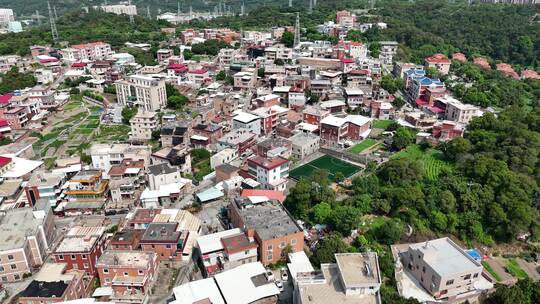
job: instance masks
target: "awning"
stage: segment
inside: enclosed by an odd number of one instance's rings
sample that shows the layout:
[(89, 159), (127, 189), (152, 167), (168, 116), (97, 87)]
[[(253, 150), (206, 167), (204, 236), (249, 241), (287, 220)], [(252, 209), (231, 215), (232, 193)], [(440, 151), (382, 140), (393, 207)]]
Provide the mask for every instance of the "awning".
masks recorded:
[(221, 191), (213, 187), (211, 188), (210, 188), (197, 194), (196, 193), (197, 199), (201, 202), (205, 202), (217, 199), (224, 196), (224, 193)]

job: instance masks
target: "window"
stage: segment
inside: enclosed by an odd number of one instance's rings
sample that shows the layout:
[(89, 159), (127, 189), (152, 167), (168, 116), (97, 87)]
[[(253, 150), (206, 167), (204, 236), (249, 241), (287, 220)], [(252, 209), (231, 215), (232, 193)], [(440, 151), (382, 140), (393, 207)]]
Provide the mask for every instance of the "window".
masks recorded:
[(282, 249), (285, 248), (286, 244), (285, 242), (281, 242), (279, 247)]
[(477, 278), (478, 277), (478, 273), (475, 273), (473, 276), (473, 278)]
[(142, 270), (138, 270), (138, 274), (141, 275), (145, 274), (144, 273), (144, 271)]
[(273, 255), (271, 254), (269, 254), (267, 259), (268, 261), (272, 261), (273, 259)]
[(72, 260), (77, 258), (76, 257), (75, 255), (71, 255), (71, 258)]
[(454, 280), (449, 280), (446, 282), (446, 286), (451, 285), (454, 283)]
[(170, 244), (166, 244), (166, 248), (170, 249), (171, 247), (171, 245)]
[(471, 278), (471, 274), (466, 274), (468, 275), (465, 275), (463, 279), (465, 280), (469, 280)]
[(110, 271), (106, 268), (104, 268), (103, 271), (104, 274), (108, 274), (109, 272)]
[(268, 251), (272, 251), (273, 250), (273, 246), (272, 245), (268, 245), (267, 248)]
[(87, 263), (84, 263), (83, 265), (84, 269), (87, 269), (89, 267)]
[(64, 260), (64, 256), (62, 255), (58, 255), (59, 260)]
[(128, 272), (124, 272), (124, 276), (128, 276), (130, 274)]
[(19, 280), (20, 279), (20, 275), (19, 274), (15, 274), (14, 277), (15, 280)]
[(424, 265), (422, 268), (422, 272), (425, 273), (426, 272), (426, 268)]
[(82, 257), (82, 259), (87, 259), (87, 255), (85, 254), (83, 254)]
[(13, 260), (14, 258), (14, 256), (12, 255), (8, 255), (8, 260)]
[(297, 244), (297, 240), (296, 239), (292, 239), (291, 241), (291, 245), (293, 245), (293, 246)]
[(6, 271), (5, 270), (3, 266), (0, 266), (0, 272)]
[(11, 263), (10, 268), (14, 270), (17, 269), (17, 265), (16, 264), (12, 264)]
[(105, 282), (108, 283), (110, 282), (110, 278), (105, 278)]

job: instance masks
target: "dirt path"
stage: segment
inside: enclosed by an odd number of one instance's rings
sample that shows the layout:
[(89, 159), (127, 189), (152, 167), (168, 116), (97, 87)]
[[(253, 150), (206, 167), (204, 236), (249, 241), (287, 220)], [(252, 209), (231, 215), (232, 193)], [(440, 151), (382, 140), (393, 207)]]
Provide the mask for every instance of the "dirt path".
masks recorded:
[(501, 278), (501, 283), (506, 284), (508, 284), (516, 281), (516, 279), (508, 273), (505, 271), (506, 260), (498, 257), (492, 257), (491, 259), (485, 260)]
[[(540, 266), (536, 266), (534, 263), (530, 263), (522, 259), (516, 259), (519, 265), (527, 274), (530, 278), (536, 281), (540, 280), (540, 274), (537, 270), (537, 267), (540, 267)], [(540, 271), (540, 268), (538, 268), (539, 269)]]

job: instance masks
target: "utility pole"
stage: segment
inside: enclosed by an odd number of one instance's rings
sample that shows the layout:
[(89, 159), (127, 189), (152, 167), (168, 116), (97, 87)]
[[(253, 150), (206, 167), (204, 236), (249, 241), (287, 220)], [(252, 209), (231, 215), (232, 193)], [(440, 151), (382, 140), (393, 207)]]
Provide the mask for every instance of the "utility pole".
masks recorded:
[(58, 42), (58, 38), (59, 39), (55, 21), (52, 10), (50, 4), (50, 2), (47, 2), (48, 6), (49, 18), (50, 22), (51, 32), (53, 40), (55, 43)]

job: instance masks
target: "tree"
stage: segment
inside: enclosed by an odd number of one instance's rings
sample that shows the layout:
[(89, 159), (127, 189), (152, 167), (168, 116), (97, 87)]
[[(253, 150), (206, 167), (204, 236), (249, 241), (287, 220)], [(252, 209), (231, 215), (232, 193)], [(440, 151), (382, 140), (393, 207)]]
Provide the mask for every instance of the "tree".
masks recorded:
[(327, 222), (329, 218), (332, 214), (332, 209), (331, 205), (325, 202), (321, 202), (313, 207), (313, 213), (312, 211), (314, 223), (323, 224), (327, 223)]
[(406, 102), (400, 97), (396, 97), (393, 102), (392, 105), (397, 108), (399, 109), (404, 106)]
[(387, 91), (391, 94), (394, 94), (400, 89), (401, 85), (401, 80), (399, 79), (394, 79), (392, 76), (388, 75), (384, 75), (381, 80), (381, 87)]
[(220, 70), (216, 76), (216, 80), (219, 81), (223, 81), (225, 80), (227, 76), (225, 72), (226, 71), (221, 70), (221, 72)]
[(403, 233), (403, 228), (399, 223), (394, 220), (388, 220), (380, 226), (369, 231), (371, 237), (378, 242), (384, 244), (389, 245), (394, 244), (399, 241)]
[(345, 180), (345, 177), (343, 173), (339, 171), (334, 174), (334, 181), (337, 183), (339, 183)]
[(122, 110), (122, 122), (125, 124), (129, 124), (131, 119), (137, 114), (138, 108), (136, 107), (129, 106), (125, 106)]
[(353, 251), (355, 249), (348, 245), (342, 240), (342, 236), (338, 233), (333, 233), (323, 238), (325, 239), (320, 240), (316, 247), (315, 252), (311, 258), (312, 263), (315, 265), (319, 265), (325, 263), (335, 263), (335, 253), (344, 253)]
[(188, 98), (183, 95), (174, 95), (167, 98), (167, 107), (171, 109), (178, 110), (182, 110), (184, 106), (189, 102)]
[(291, 190), (284, 203), (285, 206), (290, 213), (299, 218), (303, 218), (306, 217), (308, 211), (311, 207), (312, 202), (311, 197), (312, 186), (310, 181), (306, 179), (301, 179)]
[(6, 138), (5, 136), (0, 138), (0, 146), (8, 145), (9, 144), (13, 142), (11, 138), (7, 137)]
[(377, 58), (378, 58), (380, 53), (381, 45), (379, 42), (373, 42), (369, 44), (369, 50), (371, 54), (372, 57)]
[(294, 46), (294, 34), (291, 32), (287, 31), (283, 33), (281, 38), (280, 40), (286, 47), (290, 47), (289, 48)]
[(401, 127), (397, 129), (396, 133), (393, 138), (392, 144), (392, 148), (396, 150), (400, 150), (408, 146), (409, 145), (414, 143), (415, 137), (415, 133), (411, 130), (405, 127)]
[(358, 228), (358, 222), (360, 214), (359, 210), (351, 206), (345, 206), (337, 205), (331, 214), (329, 221), (333, 228), (337, 231), (341, 233), (346, 236), (348, 236), (351, 234), (351, 230)]

